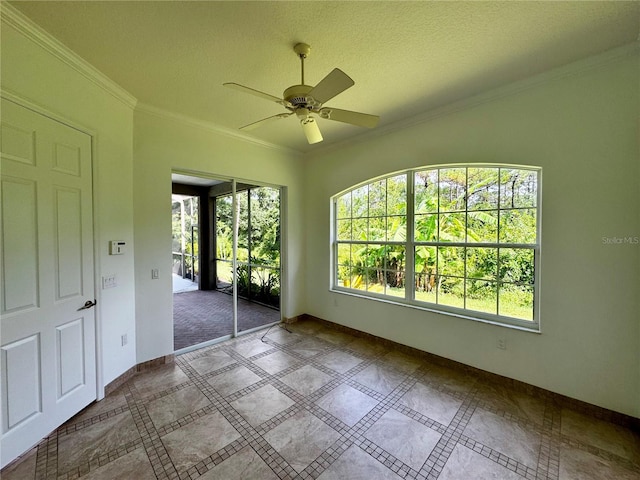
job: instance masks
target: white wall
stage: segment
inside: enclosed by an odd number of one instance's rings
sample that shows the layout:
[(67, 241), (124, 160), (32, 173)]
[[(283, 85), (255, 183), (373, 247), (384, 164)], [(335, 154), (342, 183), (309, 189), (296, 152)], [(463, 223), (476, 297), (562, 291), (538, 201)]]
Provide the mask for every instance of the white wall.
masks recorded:
[[(303, 203), (303, 161), (291, 152), (249, 143), (221, 134), (210, 128), (143, 109), (136, 109), (134, 125), (134, 172), (136, 303), (138, 363), (173, 353), (172, 287), (171, 280), (172, 255), (171, 246), (171, 169), (180, 169), (209, 174), (215, 177), (232, 178), (287, 187), (285, 208), (287, 212), (283, 227), (286, 257), (283, 261), (283, 283), (284, 301), (281, 313), (288, 318), (304, 313), (304, 280), (302, 263), (304, 258)], [(152, 268), (158, 268), (161, 276), (158, 280), (151, 280)]]
[[(640, 418), (640, 323), (638, 314), (640, 286), (640, 245), (603, 245), (602, 237), (640, 236), (640, 165), (638, 149), (639, 81), (637, 55), (563, 78), (552, 78), (519, 92), (444, 115), (405, 129), (315, 156), (309, 161), (306, 169), (307, 221), (307, 313), (470, 365)], [(395, 170), (451, 162), (491, 162), (543, 166), (542, 197), (541, 335), (443, 315), (329, 292), (329, 200), (332, 195), (355, 184)], [(497, 338), (507, 339), (507, 350), (497, 350)]]
[[(133, 109), (93, 82), (33, 40), (40, 35), (36, 29), (30, 29), (29, 22), (20, 23), (18, 14), (18, 28), (2, 21), (2, 88), (94, 133), (94, 221), (96, 237), (96, 271), (97, 319), (100, 336), (99, 355), (103, 367), (102, 382), (107, 384), (135, 364), (134, 253), (131, 247), (124, 256), (108, 256), (108, 240), (125, 240), (130, 247), (133, 241), (133, 208), (132, 157)], [(100, 277), (106, 274), (117, 274), (118, 287), (104, 291), (100, 289)], [(121, 348), (121, 334), (128, 334), (129, 344)]]

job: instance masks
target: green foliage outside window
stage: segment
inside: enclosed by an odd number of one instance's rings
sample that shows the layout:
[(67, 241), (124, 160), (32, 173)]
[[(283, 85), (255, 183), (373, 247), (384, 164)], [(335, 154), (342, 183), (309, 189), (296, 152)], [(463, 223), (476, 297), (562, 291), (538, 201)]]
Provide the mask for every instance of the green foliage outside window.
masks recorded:
[[(257, 187), (237, 192), (236, 197), (238, 204), (238, 237), (237, 258), (238, 264), (236, 272), (238, 295), (253, 300), (276, 307), (280, 306), (280, 193), (278, 189), (267, 187)], [(216, 196), (216, 269), (219, 283), (233, 284), (232, 265), (233, 242), (232, 195)]]
[[(536, 254), (538, 247), (538, 171), (534, 169), (494, 166), (455, 166), (423, 169), (392, 176), (357, 187), (335, 198), (335, 275), (337, 287), (404, 299), (408, 303), (440, 305), (489, 315), (491, 319), (502, 317), (533, 321)], [(407, 252), (411, 253), (412, 264), (407, 267)]]
[(172, 247), (174, 267), (173, 265), (174, 272), (186, 278), (196, 280), (198, 273), (198, 257), (199, 253), (198, 249), (199, 241), (198, 197), (192, 197), (176, 195), (172, 205)]

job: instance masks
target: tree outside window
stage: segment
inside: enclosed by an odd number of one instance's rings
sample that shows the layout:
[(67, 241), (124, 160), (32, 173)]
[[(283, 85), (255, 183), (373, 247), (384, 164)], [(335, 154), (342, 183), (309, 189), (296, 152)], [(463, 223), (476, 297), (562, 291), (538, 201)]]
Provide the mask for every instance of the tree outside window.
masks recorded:
[(539, 170), (531, 167), (455, 165), (412, 170), (360, 185), (334, 197), (334, 289), (452, 313), (533, 328), (537, 327), (536, 295), (539, 253)]

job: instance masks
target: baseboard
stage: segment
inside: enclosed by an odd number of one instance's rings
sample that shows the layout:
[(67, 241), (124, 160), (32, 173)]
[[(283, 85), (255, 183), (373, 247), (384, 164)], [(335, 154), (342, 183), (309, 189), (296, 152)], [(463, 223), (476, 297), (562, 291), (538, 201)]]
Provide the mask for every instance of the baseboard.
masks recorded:
[(136, 374), (164, 364), (174, 363), (175, 359), (175, 354), (170, 354), (137, 364), (129, 369), (105, 386), (105, 396), (107, 396), (135, 376)]
[(405, 345), (342, 325), (307, 314), (302, 314), (295, 318), (299, 320), (312, 320), (326, 325), (336, 330), (373, 341), (409, 354), (418, 356), (430, 362), (441, 366), (460, 370), (479, 377), (484, 381), (509, 387), (535, 397), (551, 401), (558, 406), (572, 409), (593, 417), (630, 428), (640, 433), (640, 418), (634, 417), (585, 402), (520, 381), (493, 373)]
[(309, 318), (313, 318), (306, 314), (302, 314), (292, 317), (283, 317), (283, 318), (282, 322), (286, 324), (291, 324)]

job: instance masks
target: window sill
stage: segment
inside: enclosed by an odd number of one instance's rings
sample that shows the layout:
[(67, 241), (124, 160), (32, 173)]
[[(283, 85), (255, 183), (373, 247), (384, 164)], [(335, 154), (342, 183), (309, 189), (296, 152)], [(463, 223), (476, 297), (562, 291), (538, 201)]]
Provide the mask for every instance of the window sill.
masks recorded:
[(374, 301), (385, 303), (397, 306), (410, 308), (414, 309), (463, 319), (512, 329), (537, 334), (541, 334), (541, 330), (538, 322), (529, 322), (522, 320), (521, 322), (531, 323), (531, 325), (521, 324), (516, 318), (513, 323), (507, 323), (507, 321), (494, 320), (486, 318), (478, 317), (459, 311), (453, 307), (449, 310), (431, 308), (423, 303), (410, 303), (398, 301), (394, 301), (392, 298), (379, 296), (374, 294), (360, 294), (352, 290), (344, 289), (337, 287), (332, 287), (328, 290), (333, 293)]

